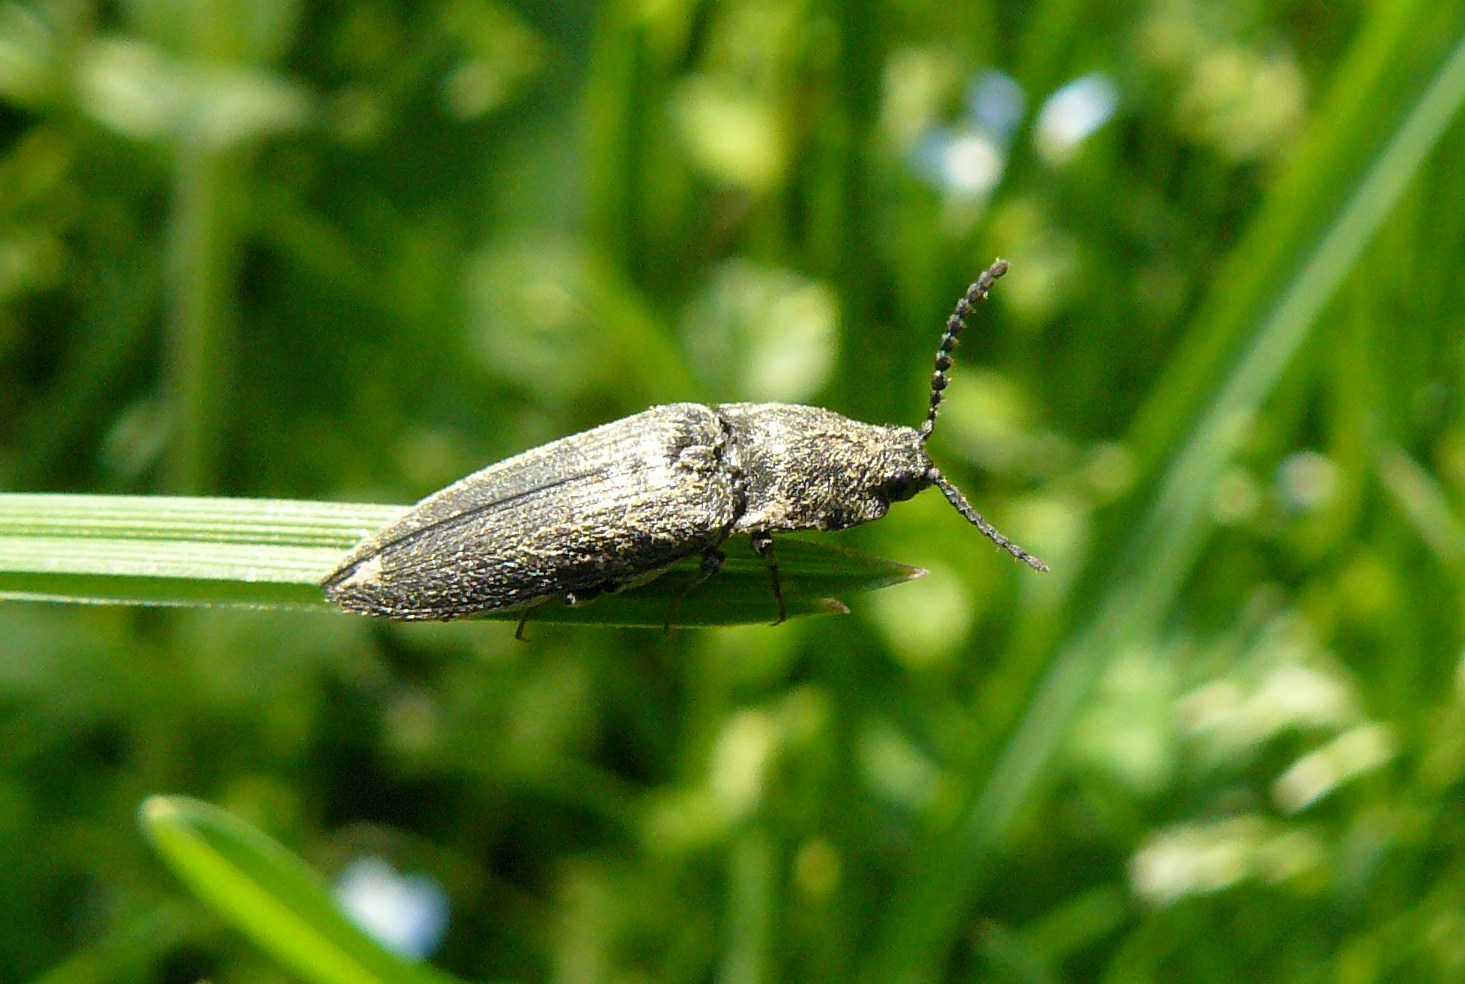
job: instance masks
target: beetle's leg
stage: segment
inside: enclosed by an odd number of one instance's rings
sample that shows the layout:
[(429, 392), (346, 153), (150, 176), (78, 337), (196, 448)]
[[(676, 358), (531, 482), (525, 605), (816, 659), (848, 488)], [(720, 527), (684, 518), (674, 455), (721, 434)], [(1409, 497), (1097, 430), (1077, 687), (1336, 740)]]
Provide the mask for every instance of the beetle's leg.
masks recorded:
[(689, 593), (722, 570), (726, 558), (717, 545), (707, 547), (704, 551), (699, 574), (675, 595), (669, 607), (664, 625), (664, 633), (670, 634), (672, 623), (683, 598)]
[[(553, 603), (551, 598), (546, 600), (530, 604), (524, 611), (517, 625), (514, 636), (515, 640), (519, 642), (527, 643), (532, 641), (523, 634), (527, 623), (534, 614), (547, 605)], [(565, 600), (567, 604), (571, 603), (571, 598), (566, 596)]]
[(773, 625), (782, 624), (787, 619), (779, 571), (775, 556), (772, 535), (766, 531), (756, 531), (751, 534), (752, 545), (755, 551), (766, 563), (770, 575), (773, 594), (777, 605), (777, 618)]

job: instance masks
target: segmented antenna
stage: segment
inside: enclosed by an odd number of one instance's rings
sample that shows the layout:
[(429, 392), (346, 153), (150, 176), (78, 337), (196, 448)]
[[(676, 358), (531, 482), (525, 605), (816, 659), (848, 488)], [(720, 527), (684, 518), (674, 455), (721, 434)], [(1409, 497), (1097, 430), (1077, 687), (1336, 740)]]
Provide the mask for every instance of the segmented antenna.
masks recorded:
[(959, 335), (966, 326), (964, 319), (973, 312), (977, 303), (985, 299), (994, 282), (1008, 271), (1009, 266), (1006, 261), (999, 258), (979, 276), (957, 303), (953, 312), (949, 318), (936, 355), (927, 417), (917, 431), (923, 443), (933, 431), (948, 382), (947, 372), (953, 367), (952, 353), (959, 342)]
[[(994, 282), (1008, 271), (1008, 262), (998, 258), (966, 291), (949, 318), (936, 355), (927, 417), (918, 430), (920, 439), (923, 443), (933, 431), (948, 382), (947, 373), (953, 365), (952, 354), (959, 341), (959, 335), (965, 328), (965, 318), (973, 312), (977, 303), (985, 299)], [(959, 490), (944, 477), (938, 469), (931, 467), (926, 474), (927, 479), (938, 487), (948, 501), (967, 520), (1001, 548), (1036, 571), (1047, 572), (1048, 566), (993, 527), (971, 505)]]
[(928, 476), (953, 506), (973, 525), (1000, 547), (1036, 571), (1045, 572), (1049, 570), (1047, 565), (997, 530), (976, 511), (957, 488), (948, 481), (938, 470), (933, 468), (928, 472)]

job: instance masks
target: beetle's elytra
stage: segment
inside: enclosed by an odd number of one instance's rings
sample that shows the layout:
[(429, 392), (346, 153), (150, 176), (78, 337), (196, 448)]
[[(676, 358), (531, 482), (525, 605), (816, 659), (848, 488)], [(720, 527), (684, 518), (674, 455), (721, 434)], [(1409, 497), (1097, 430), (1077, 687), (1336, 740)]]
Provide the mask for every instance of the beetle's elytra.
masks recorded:
[(839, 530), (880, 518), (890, 506), (934, 485), (973, 526), (1035, 571), (1048, 567), (989, 525), (935, 466), (924, 447), (935, 425), (963, 321), (1008, 267), (1000, 258), (970, 286), (950, 317), (938, 348), (927, 416), (919, 428), (869, 425), (817, 407), (771, 403), (673, 404), (657, 407), (545, 445), (489, 466), (424, 499), (403, 516), (360, 542), (322, 585), (331, 602), (350, 611), (397, 619), (453, 619), (487, 612), (525, 610), (558, 597), (571, 604), (648, 580), (677, 560), (700, 553), (704, 578), (721, 569), (721, 543), (734, 534), (747, 534), (768, 563), (780, 622), (785, 614), (772, 550), (773, 534), (797, 530)]

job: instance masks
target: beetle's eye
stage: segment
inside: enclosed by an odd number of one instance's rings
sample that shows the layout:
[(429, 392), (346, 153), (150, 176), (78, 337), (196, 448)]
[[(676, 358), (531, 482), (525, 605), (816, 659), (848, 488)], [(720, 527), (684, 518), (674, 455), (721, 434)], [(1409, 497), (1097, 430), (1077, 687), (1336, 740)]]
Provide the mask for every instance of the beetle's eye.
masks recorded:
[(913, 476), (899, 476), (890, 481), (886, 488), (886, 493), (890, 501), (894, 502), (907, 500), (914, 496), (921, 488), (920, 484)]

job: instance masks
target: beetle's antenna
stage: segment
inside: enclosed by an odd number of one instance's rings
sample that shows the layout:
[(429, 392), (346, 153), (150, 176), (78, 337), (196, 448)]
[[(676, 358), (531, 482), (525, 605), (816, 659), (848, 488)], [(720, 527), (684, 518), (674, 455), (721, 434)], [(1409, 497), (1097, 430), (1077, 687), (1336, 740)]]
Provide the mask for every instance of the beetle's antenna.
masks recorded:
[[(953, 312), (949, 318), (936, 355), (927, 417), (918, 430), (921, 441), (925, 441), (933, 431), (948, 381), (947, 373), (953, 365), (952, 354), (958, 343), (961, 331), (966, 327), (964, 319), (973, 312), (977, 303), (986, 298), (991, 286), (1010, 269), (1008, 263), (999, 258), (979, 276), (957, 303)], [(1000, 543), (1004, 542), (979, 520), (973, 522)]]
[[(947, 373), (953, 365), (952, 353), (958, 344), (960, 334), (965, 328), (965, 318), (972, 314), (977, 304), (986, 298), (995, 281), (1009, 270), (1008, 262), (999, 258), (979, 276), (957, 303), (947, 322), (936, 356), (927, 417), (918, 430), (920, 440), (924, 442), (933, 431), (948, 382)], [(976, 511), (957, 488), (946, 479), (937, 468), (931, 467), (927, 473), (928, 480), (938, 487), (949, 502), (973, 525), (1000, 547), (1036, 571), (1047, 572), (1049, 567), (997, 530)]]
[(953, 485), (936, 469), (932, 468), (927, 474), (929, 479), (936, 485), (947, 499), (968, 521), (999, 546), (1036, 571), (1045, 572), (1049, 570), (1048, 566), (994, 528), (974, 509), (957, 488)]

